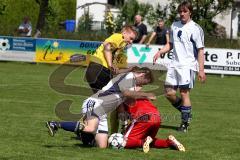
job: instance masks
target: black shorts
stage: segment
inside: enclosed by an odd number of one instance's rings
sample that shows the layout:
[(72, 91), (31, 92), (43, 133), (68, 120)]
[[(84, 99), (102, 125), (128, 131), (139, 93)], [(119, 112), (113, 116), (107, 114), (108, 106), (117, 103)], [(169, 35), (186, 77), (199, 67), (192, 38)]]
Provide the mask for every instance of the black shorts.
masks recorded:
[(85, 77), (87, 81), (94, 93), (101, 89), (108, 84), (108, 83), (113, 77), (111, 70), (105, 67), (100, 64), (94, 62), (90, 62), (89, 67), (88, 65)]

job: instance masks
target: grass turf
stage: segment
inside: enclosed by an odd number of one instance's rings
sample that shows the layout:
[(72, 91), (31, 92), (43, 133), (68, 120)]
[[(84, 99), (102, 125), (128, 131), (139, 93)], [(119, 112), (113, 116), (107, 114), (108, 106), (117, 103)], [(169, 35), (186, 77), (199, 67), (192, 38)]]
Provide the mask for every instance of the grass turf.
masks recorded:
[[(112, 159), (116, 160), (141, 159), (171, 159), (186, 160), (198, 159), (221, 160), (230, 160), (239, 159), (240, 155), (240, 147), (239, 143), (240, 137), (240, 115), (239, 105), (240, 99), (240, 77), (234, 76), (225, 76), (223, 79), (216, 75), (208, 75), (206, 84), (203, 85), (197, 82), (195, 88), (191, 91), (191, 96), (193, 108), (193, 119), (191, 125), (191, 130), (185, 134), (176, 132), (173, 128), (179, 125), (179, 113), (171, 107), (167, 100), (162, 96), (158, 96), (158, 100), (153, 103), (158, 107), (161, 112), (163, 121), (162, 126), (158, 133), (158, 137), (166, 138), (168, 134), (172, 134), (185, 145), (187, 151), (184, 153), (169, 149), (151, 149), (148, 154), (144, 154), (141, 149), (121, 150), (108, 149), (88, 148), (82, 146), (80, 141), (76, 140), (74, 134), (60, 130), (54, 138), (48, 136), (45, 126), (45, 121), (52, 120), (59, 120), (54, 111), (55, 105), (62, 100), (67, 99), (74, 101), (71, 110), (74, 114), (80, 110), (82, 101), (85, 97), (84, 96), (59, 93), (50, 88), (48, 81), (50, 76), (59, 66), (55, 65), (0, 62), (0, 159), (36, 159), (70, 159), (85, 160)], [(66, 83), (86, 87), (87, 85), (82, 79), (84, 68), (79, 68), (67, 77)], [(87, 90), (82, 91), (87, 93)]]

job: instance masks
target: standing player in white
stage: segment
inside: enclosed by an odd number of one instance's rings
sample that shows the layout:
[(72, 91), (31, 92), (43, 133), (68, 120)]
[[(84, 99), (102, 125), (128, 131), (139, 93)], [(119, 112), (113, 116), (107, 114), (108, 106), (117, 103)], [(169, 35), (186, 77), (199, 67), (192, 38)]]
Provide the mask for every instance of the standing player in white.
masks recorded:
[[(181, 112), (181, 118), (182, 122), (178, 130), (181, 131), (186, 132), (189, 126), (191, 118), (191, 110), (192, 108), (190, 98), (190, 89), (193, 88), (195, 77), (195, 72), (198, 72), (198, 79), (203, 83), (206, 79), (204, 68), (204, 34), (202, 28), (196, 23), (191, 19), (193, 10), (191, 3), (184, 1), (178, 7), (178, 12), (180, 16), (180, 20), (173, 23), (171, 27), (170, 38), (170, 43), (166, 44), (162, 49), (155, 54), (153, 60), (154, 64), (161, 54), (165, 53), (173, 49), (173, 58), (171, 63), (168, 68), (165, 85), (165, 95), (167, 99), (171, 102), (173, 106)], [(176, 96), (177, 89), (179, 89), (181, 97)]]

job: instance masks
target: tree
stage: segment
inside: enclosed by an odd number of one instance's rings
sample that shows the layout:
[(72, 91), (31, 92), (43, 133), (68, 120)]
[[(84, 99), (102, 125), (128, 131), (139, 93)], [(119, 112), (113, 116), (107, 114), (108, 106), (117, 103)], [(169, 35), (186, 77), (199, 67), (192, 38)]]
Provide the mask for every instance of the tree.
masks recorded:
[(123, 16), (125, 21), (125, 23), (129, 24), (133, 24), (134, 20), (134, 17), (137, 13), (138, 15), (139, 5), (139, 4), (137, 0), (132, 0), (125, 2), (121, 10), (121, 16)]
[(47, 13), (46, 16), (46, 24), (45, 28), (48, 30), (53, 31), (57, 31), (58, 26), (59, 26), (61, 11), (61, 7), (59, 3), (59, 0), (49, 0)]
[[(116, 18), (114, 20), (114, 24), (116, 24), (115, 31), (117, 32), (121, 31), (122, 26), (125, 24), (126, 24), (130, 25), (134, 23), (134, 18), (137, 14), (141, 15), (143, 19), (147, 16), (146, 15), (154, 9), (152, 5), (147, 3), (138, 3), (138, 1), (136, 0), (132, 0), (130, 1), (126, 1), (123, 6), (119, 6), (120, 10), (120, 12)], [(150, 15), (147, 19), (148, 23), (151, 22), (152, 17)]]
[[(227, 10), (228, 8), (232, 7), (234, 0), (191, 0), (191, 2), (193, 6), (193, 15), (192, 19), (202, 26), (203, 28), (206, 32), (210, 32), (214, 27), (214, 23), (212, 21), (213, 18), (220, 13)], [(172, 14), (168, 15), (170, 16), (172, 21), (175, 20), (171, 17), (176, 17), (176, 7), (183, 1), (179, 0), (172, 0), (172, 1), (169, 6), (170, 12)]]
[(140, 3), (139, 6), (138, 10), (138, 14), (141, 15), (144, 19), (148, 13), (153, 7), (151, 4), (147, 3)]
[[(144, 13), (146, 13), (146, 18), (149, 25), (153, 26), (157, 24), (157, 20), (161, 18), (162, 19), (166, 19), (167, 15), (167, 12), (168, 6), (162, 7), (159, 3), (155, 9), (153, 6), (150, 6), (149, 11)], [(165, 24), (168, 24), (166, 21)]]
[(5, 0), (1, 1), (0, 2), (0, 15), (3, 15), (5, 13), (6, 7), (7, 5)]
[(91, 29), (93, 21), (93, 17), (89, 12), (89, 10), (85, 10), (83, 15), (79, 18), (78, 27), (78, 32), (87, 32), (91, 31)]
[(48, 31), (57, 31), (56, 27), (57, 28), (60, 21), (61, 9), (60, 5), (58, 0), (35, 0), (37, 4), (38, 4), (40, 9), (39, 10), (39, 14), (36, 27), (37, 33), (36, 33), (37, 35), (40, 30), (40, 32), (44, 29), (46, 29)]
[(44, 28), (46, 21), (46, 17), (48, 10), (48, 8), (49, 0), (35, 0), (37, 4), (38, 4), (40, 9), (39, 8), (39, 12), (36, 28), (39, 32), (40, 31)]

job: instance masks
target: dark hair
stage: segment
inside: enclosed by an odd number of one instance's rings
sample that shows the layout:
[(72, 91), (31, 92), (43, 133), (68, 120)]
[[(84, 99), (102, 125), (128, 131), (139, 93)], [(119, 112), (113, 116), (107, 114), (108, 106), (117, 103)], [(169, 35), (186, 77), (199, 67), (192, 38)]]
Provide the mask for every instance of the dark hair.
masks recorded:
[[(189, 9), (190, 13), (191, 13), (193, 13), (193, 8), (192, 4), (188, 1), (184, 1), (180, 4), (179, 5), (177, 9), (178, 13), (179, 12), (183, 9), (185, 8)], [(192, 14), (191, 15), (192, 18)]]
[(133, 72), (140, 73), (144, 73), (144, 78), (150, 81), (148, 82), (151, 83), (154, 81), (154, 80), (152, 72), (149, 68), (145, 67), (140, 68), (138, 67), (134, 67), (133, 70)]
[(161, 18), (157, 20), (159, 21), (157, 22), (163, 22), (165, 21)]

